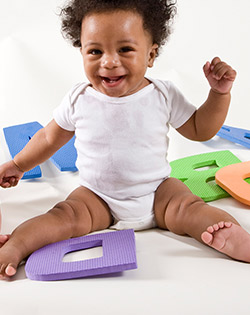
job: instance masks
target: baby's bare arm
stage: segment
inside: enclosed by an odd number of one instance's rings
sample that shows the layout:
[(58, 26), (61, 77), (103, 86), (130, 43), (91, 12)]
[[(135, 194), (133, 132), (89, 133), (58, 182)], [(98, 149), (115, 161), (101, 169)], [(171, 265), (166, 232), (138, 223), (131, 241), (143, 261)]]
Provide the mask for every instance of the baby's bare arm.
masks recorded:
[(184, 125), (177, 129), (177, 131), (187, 138), (198, 141), (205, 141), (210, 139), (219, 131), (225, 120), (228, 110), (230, 104), (231, 96), (230, 92), (237, 73), (230, 66), (223, 62), (216, 56), (211, 63), (207, 62), (203, 69), (211, 88), (207, 99), (204, 104), (200, 107)]
[(13, 160), (16, 165), (21, 171), (25, 172), (40, 164), (48, 159), (59, 149), (73, 137), (74, 132), (69, 131), (65, 130), (58, 126), (53, 119), (47, 126), (39, 130), (31, 139), (22, 151), (15, 156)]
[(226, 94), (219, 94), (210, 89), (209, 95), (206, 101), (191, 117), (184, 125), (177, 129), (178, 132), (187, 138), (192, 140), (199, 141), (206, 141), (210, 139), (219, 131), (225, 120), (228, 110), (231, 98), (230, 93)]
[(16, 155), (12, 161), (7, 162), (0, 166), (0, 187), (7, 188), (16, 186), (23, 175), (23, 173), (31, 169), (37, 165), (45, 161), (49, 158), (61, 147), (73, 137), (74, 133), (63, 129), (58, 126), (53, 119), (46, 127), (38, 131), (32, 138), (22, 151)]

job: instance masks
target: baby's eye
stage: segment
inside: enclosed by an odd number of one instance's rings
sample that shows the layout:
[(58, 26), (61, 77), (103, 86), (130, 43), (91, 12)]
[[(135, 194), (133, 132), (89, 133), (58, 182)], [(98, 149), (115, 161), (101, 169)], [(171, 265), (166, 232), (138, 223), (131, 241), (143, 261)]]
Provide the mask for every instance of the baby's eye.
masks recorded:
[(103, 53), (98, 49), (91, 49), (91, 51), (90, 49), (88, 53), (92, 55), (98, 55)]
[(135, 50), (131, 47), (128, 46), (120, 48), (119, 52), (124, 53), (129, 52)]

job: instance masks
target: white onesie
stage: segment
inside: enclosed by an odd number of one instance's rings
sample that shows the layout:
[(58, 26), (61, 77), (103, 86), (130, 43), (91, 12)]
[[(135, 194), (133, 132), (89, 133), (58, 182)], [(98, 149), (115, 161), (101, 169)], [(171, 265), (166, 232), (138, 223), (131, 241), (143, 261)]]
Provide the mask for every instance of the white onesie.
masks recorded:
[(54, 112), (54, 118), (57, 124), (64, 129), (75, 132), (75, 146), (78, 154), (76, 165), (79, 171), (80, 185), (87, 187), (101, 197), (109, 206), (115, 222), (114, 229), (133, 228), (137, 230), (148, 228), (155, 226), (153, 209), (154, 195), (157, 188), (170, 174), (171, 170), (167, 160), (169, 123), (175, 128), (180, 127), (189, 119), (196, 109), (183, 96), (171, 82), (149, 79), (152, 83), (132, 95), (118, 98), (105, 95), (92, 88), (89, 84), (83, 83), (77, 85), (66, 95), (61, 104)]

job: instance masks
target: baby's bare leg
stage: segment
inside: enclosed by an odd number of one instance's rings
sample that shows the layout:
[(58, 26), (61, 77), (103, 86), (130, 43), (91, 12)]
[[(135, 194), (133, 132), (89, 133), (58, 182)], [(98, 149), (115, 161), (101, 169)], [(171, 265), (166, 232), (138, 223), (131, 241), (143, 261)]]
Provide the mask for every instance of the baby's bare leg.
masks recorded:
[[(210, 206), (200, 198), (192, 194), (185, 184), (178, 180), (173, 178), (169, 178), (160, 185), (156, 192), (154, 208), (157, 223), (160, 228), (167, 229), (179, 235), (188, 235), (214, 248), (219, 251), (224, 253), (233, 258), (244, 261), (250, 262), (250, 236), (230, 214), (218, 208)], [(244, 242), (240, 241), (244, 238)]]
[(109, 227), (112, 223), (112, 219), (109, 208), (105, 202), (95, 194), (86, 188), (80, 186), (70, 194), (66, 200), (57, 204), (49, 211), (45, 214), (33, 218), (23, 223), (14, 230), (9, 239), (0, 249), (0, 274), (3, 276), (11, 276), (15, 274), (18, 264), (29, 255), (36, 250), (48, 244), (70, 238), (84, 235), (97, 230), (101, 230)]

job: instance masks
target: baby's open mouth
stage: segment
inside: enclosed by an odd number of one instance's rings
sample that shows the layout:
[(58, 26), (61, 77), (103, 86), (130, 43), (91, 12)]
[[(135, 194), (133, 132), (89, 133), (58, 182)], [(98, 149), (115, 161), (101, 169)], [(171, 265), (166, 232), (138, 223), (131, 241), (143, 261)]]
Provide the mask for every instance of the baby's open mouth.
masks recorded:
[(102, 80), (109, 84), (113, 84), (117, 83), (123, 79), (125, 77), (123, 76), (117, 76), (105, 77), (101, 76)]

